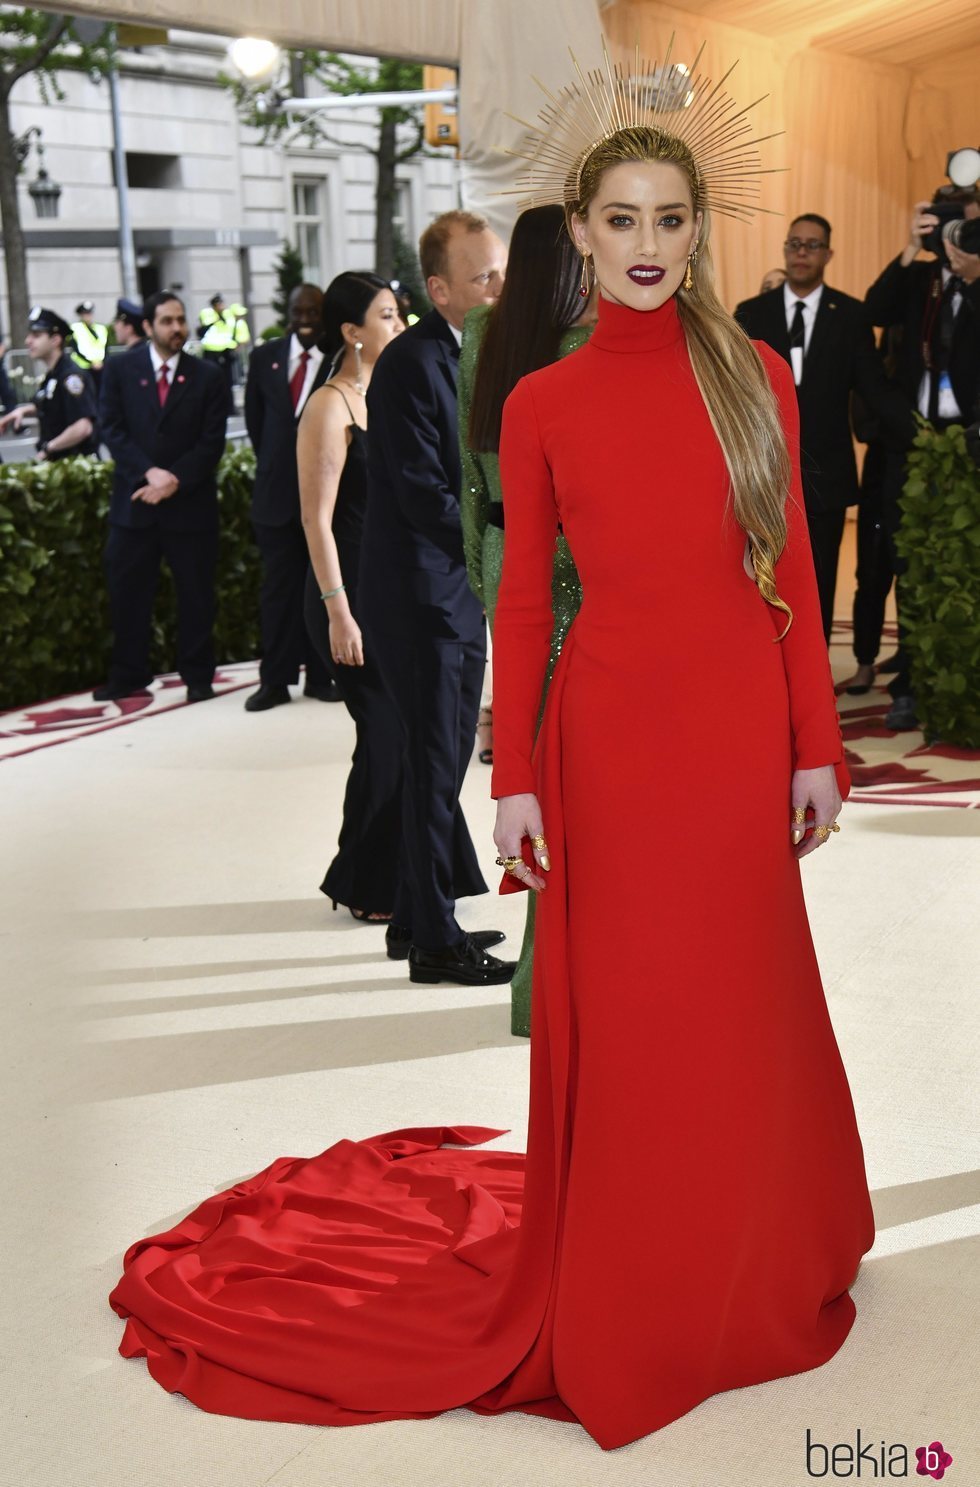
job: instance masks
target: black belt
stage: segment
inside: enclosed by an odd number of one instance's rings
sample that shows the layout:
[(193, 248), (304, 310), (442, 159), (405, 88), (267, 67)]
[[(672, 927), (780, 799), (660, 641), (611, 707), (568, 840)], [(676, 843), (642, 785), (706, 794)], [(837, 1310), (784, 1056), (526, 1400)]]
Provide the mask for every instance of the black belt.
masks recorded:
[(488, 523), (502, 530), (504, 529), (504, 502), (490, 502), (488, 507), (487, 518)]

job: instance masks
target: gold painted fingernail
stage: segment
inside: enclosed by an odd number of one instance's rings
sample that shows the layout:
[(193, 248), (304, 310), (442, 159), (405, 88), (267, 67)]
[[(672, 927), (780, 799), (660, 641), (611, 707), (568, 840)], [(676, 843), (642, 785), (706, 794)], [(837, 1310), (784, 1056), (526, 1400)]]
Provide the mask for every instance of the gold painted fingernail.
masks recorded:
[(793, 845), (798, 845), (803, 838), (804, 834), (803, 830), (794, 827), (791, 834), (792, 836)]
[(540, 866), (546, 871), (550, 871), (551, 866), (549, 857), (547, 855), (543, 855), (540, 859)]

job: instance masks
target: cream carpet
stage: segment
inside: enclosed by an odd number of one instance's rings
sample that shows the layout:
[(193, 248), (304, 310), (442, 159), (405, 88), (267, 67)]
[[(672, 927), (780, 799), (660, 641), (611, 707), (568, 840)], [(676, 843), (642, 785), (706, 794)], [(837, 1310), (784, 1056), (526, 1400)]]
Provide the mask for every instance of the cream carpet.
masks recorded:
[[(5, 994), (2, 1000), (6, 1259), (3, 1479), (21, 1487), (323, 1487), (332, 1483), (387, 1487), (595, 1487), (596, 1482), (654, 1487), (796, 1487), (826, 1465), (819, 1451), (806, 1458), (806, 1433), (825, 1446), (906, 1447), (913, 1478), (916, 1447), (940, 1440), (954, 1459), (948, 1475), (960, 1487), (980, 1481), (977, 1392), (980, 1303), (976, 850), (980, 811), (939, 807), (851, 805), (840, 837), (804, 865), (808, 900), (829, 1001), (861, 1127), (880, 1234), (854, 1288), (859, 1318), (842, 1351), (821, 1370), (713, 1398), (670, 1427), (614, 1453), (603, 1453), (579, 1427), (516, 1414), (486, 1419), (460, 1409), (433, 1420), (326, 1429), (212, 1417), (167, 1394), (115, 1351), (122, 1327), (106, 1304), (125, 1246), (281, 1154), (299, 1155), (398, 1126), (461, 1122), (512, 1127), (498, 1146), (524, 1146), (528, 1044), (509, 1035), (508, 991), (413, 987), (383, 952), (383, 932), (334, 913), (316, 889), (333, 848), (352, 732), (344, 709), (303, 700), (265, 715), (245, 715), (235, 693), (11, 760), (3, 768)], [(494, 877), (488, 770), (473, 763), (463, 798), (489, 881)], [(523, 903), (491, 894), (462, 905), (464, 925), (505, 927), (516, 955)], [(621, 926), (608, 925), (611, 961)]]

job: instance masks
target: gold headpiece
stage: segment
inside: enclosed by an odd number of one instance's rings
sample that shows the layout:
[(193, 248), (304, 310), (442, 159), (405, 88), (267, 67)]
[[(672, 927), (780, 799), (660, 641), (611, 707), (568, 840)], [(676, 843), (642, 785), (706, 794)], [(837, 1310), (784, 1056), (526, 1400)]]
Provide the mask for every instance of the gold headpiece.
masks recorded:
[(748, 222), (755, 211), (767, 211), (750, 199), (759, 194), (758, 176), (764, 173), (757, 146), (776, 134), (746, 139), (752, 128), (745, 116), (767, 95), (740, 109), (724, 87), (736, 63), (714, 84), (697, 70), (704, 49), (702, 45), (691, 68), (671, 63), (673, 36), (662, 66), (640, 58), (637, 46), (632, 71), (611, 62), (603, 41), (603, 67), (584, 73), (570, 51), (578, 79), (553, 94), (537, 78), (533, 79), (550, 100), (540, 112), (537, 126), (510, 115), (528, 131), (520, 148), (506, 151), (531, 163), (517, 186), (502, 194), (523, 194), (525, 206), (578, 203), (583, 166), (594, 149), (622, 129), (640, 126), (654, 127), (683, 142), (691, 151), (699, 178), (701, 204), (712, 212)]

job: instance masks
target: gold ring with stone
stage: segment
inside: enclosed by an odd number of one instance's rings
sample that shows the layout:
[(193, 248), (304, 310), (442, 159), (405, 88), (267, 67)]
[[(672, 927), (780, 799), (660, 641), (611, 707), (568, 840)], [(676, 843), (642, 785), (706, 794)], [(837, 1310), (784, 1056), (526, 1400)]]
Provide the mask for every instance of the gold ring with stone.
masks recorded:
[(497, 865), (504, 868), (508, 872), (515, 873), (518, 866), (524, 862), (522, 856), (514, 856), (504, 857), (498, 856), (495, 860)]
[(531, 838), (531, 844), (534, 849), (538, 851), (542, 851), (545, 850), (547, 845), (545, 837), (541, 834), (537, 834)]

